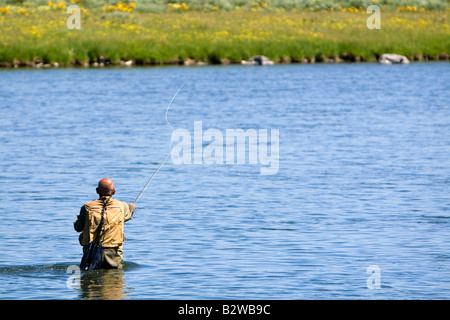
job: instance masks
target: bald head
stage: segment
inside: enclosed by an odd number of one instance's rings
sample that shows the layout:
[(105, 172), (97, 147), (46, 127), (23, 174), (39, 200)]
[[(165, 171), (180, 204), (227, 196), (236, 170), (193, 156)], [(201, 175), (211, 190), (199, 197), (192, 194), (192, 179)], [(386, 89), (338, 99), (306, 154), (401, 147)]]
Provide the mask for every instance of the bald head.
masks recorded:
[(96, 190), (99, 195), (102, 196), (110, 196), (114, 195), (115, 192), (114, 183), (111, 179), (107, 178), (106, 178), (99, 180), (98, 186)]

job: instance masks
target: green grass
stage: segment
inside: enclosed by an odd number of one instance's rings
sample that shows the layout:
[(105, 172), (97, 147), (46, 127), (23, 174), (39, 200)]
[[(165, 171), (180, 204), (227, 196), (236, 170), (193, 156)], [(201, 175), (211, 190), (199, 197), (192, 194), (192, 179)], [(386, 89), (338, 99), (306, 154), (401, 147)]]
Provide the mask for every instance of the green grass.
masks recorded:
[[(338, 1), (334, 0), (239, 0), (135, 0), (137, 5), (135, 10), (143, 12), (161, 12), (167, 9), (169, 3), (186, 3), (191, 10), (199, 10), (216, 8), (226, 10), (245, 9), (254, 8), (264, 2), (266, 3), (266, 8), (277, 8), (290, 10), (294, 8), (301, 10), (311, 8), (322, 10), (332, 8), (336, 11), (339, 6), (346, 8), (351, 7), (355, 7), (361, 9), (367, 8), (370, 4), (376, 4), (386, 9), (391, 8), (396, 8), (409, 5), (409, 6), (418, 8), (423, 7), (427, 9), (443, 9), (449, 6), (449, 0), (342, 0)], [(66, 0), (67, 3), (71, 2), (76, 3), (89, 9), (98, 9), (105, 5), (115, 5), (119, 0)], [(43, 6), (47, 5), (48, 0), (1, 0), (0, 5), (14, 5), (32, 7), (41, 5)], [(59, 0), (51, 0), (56, 4)], [(125, 3), (132, 2), (128, 0), (124, 0)]]
[[(46, 5), (25, 7), (25, 2), (20, 6), (10, 5), (10, 13), (0, 14), (0, 62), (2, 66), (29, 65), (36, 61), (48, 64), (56, 62), (63, 66), (93, 64), (103, 57), (112, 64), (118, 64), (122, 61), (133, 60), (135, 64), (147, 65), (156, 64), (181, 63), (189, 59), (214, 63), (239, 62), (257, 54), (265, 55), (277, 62), (320, 61), (336, 60), (357, 61), (375, 61), (379, 55), (389, 52), (406, 55), (411, 59), (447, 59), (450, 54), (450, 43), (449, 10), (432, 10), (409, 7), (381, 11), (381, 30), (370, 30), (366, 27), (367, 13), (354, 7), (322, 10), (310, 9), (302, 10), (258, 7), (238, 10), (182, 10), (166, 9), (159, 13), (138, 11), (139, 2), (131, 13), (118, 10), (86, 9), (81, 15), (81, 30), (69, 30), (66, 25), (68, 15), (63, 8), (57, 9)], [(356, 4), (365, 1), (345, 1)], [(26, 12), (18, 13), (20, 8), (24, 8)]]

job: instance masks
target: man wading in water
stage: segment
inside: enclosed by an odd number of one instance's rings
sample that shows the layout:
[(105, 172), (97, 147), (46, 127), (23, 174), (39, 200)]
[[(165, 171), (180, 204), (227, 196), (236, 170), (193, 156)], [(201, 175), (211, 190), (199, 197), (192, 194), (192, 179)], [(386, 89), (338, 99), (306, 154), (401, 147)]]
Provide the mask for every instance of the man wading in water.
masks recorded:
[(127, 203), (111, 198), (115, 193), (114, 182), (107, 178), (100, 180), (96, 189), (99, 199), (89, 202), (82, 206), (76, 221), (74, 223), (74, 227), (77, 232), (82, 232), (79, 237), (79, 241), (83, 248), (83, 252), (85, 252), (89, 244), (95, 237), (97, 228), (100, 224), (103, 206), (105, 205), (104, 217), (100, 240), (103, 246), (103, 262), (100, 268), (121, 268), (123, 263), (123, 256), (122, 245), (125, 239), (123, 231), (124, 223), (132, 218), (135, 208), (133, 203)]

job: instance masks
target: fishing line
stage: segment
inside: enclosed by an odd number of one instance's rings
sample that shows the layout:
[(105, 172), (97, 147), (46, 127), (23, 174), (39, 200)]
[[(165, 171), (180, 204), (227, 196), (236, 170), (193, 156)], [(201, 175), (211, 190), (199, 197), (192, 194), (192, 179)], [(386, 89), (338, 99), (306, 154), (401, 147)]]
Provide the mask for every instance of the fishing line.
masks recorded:
[(186, 81), (185, 79), (174, 95), (170, 101), (166, 109), (165, 116), (165, 120), (167, 124), (172, 130), (171, 138), (169, 147), (169, 151), (162, 162), (160, 164), (150, 178), (137, 196), (134, 202), (135, 203), (136, 203), (147, 187), (148, 185), (166, 161), (171, 153), (172, 149), (173, 135), (174, 129), (170, 124), (167, 118), (168, 111), (172, 104), (174, 100), (184, 85)]

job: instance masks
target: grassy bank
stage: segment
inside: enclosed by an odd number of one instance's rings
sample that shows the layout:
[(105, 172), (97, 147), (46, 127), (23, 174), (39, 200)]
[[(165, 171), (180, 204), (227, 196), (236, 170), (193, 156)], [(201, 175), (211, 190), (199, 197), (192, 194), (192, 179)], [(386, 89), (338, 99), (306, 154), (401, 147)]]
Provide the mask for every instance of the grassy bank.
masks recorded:
[(6, 67), (38, 64), (79, 65), (88, 65), (97, 63), (118, 64), (130, 60), (136, 65), (179, 63), (194, 61), (213, 63), (228, 63), (239, 62), (257, 54), (262, 54), (277, 62), (336, 61), (375, 61), (380, 54), (392, 52), (408, 56), (411, 60), (428, 60), (448, 59), (450, 52), (450, 10), (431, 10), (424, 7), (400, 6), (381, 12), (381, 30), (369, 30), (365, 23), (370, 14), (353, 6), (346, 7), (301, 9), (267, 8), (262, 1), (245, 9), (223, 10), (218, 8), (193, 10), (186, 3), (165, 3), (166, 9), (161, 12), (139, 11), (135, 2), (125, 3), (119, 8), (116, 3), (89, 8), (81, 6), (83, 2), (77, 1), (81, 8), (81, 29), (68, 30), (66, 23), (68, 15), (63, 2), (45, 3), (39, 6), (15, 3), (5, 7), (0, 15), (0, 64)]
[(0, 6), (18, 6), (28, 8), (32, 8), (41, 7), (43, 10), (51, 1), (55, 7), (71, 4), (76, 4), (90, 10), (103, 9), (110, 11), (114, 10), (114, 7), (120, 11), (133, 2), (132, 11), (145, 12), (163, 12), (171, 9), (188, 10), (238, 10), (275, 9), (290, 10), (294, 9), (299, 10), (339, 10), (339, 8), (353, 8), (364, 9), (373, 3), (389, 10), (401, 8), (408, 10), (409, 8), (418, 10), (422, 8), (428, 10), (443, 10), (449, 6), (449, 0), (337, 0), (233, 0), (121, 0), (125, 6), (117, 8), (118, 0), (0, 0)]

